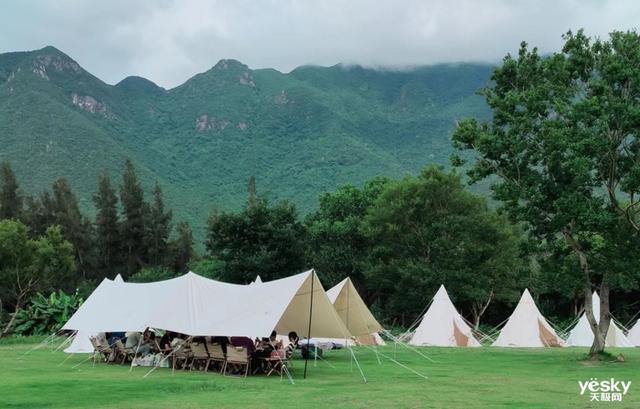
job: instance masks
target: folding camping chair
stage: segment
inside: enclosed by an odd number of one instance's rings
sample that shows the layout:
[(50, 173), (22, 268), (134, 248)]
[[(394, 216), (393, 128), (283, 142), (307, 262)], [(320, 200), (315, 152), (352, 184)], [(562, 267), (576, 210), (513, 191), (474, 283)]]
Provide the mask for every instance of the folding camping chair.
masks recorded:
[(113, 349), (107, 345), (103, 345), (97, 337), (90, 337), (90, 341), (94, 347), (94, 351), (93, 362), (95, 363), (97, 356), (102, 355), (104, 362), (108, 362), (109, 358), (113, 352)]
[(210, 363), (211, 359), (206, 347), (205, 343), (193, 343), (191, 347), (191, 352), (192, 354), (190, 368), (190, 372), (195, 367), (197, 363), (204, 363), (203, 370), (206, 371)]
[(193, 355), (192, 354), (189, 343), (185, 341), (184, 343), (180, 345), (175, 347), (175, 351), (173, 355), (172, 371), (175, 371), (176, 367), (179, 367), (179, 365), (182, 361), (182, 369), (186, 370), (187, 366), (188, 366)]
[(121, 357), (121, 364), (124, 364), (128, 359), (132, 359), (135, 352), (130, 348), (126, 348), (124, 344), (123, 344), (121, 340), (117, 340), (114, 345), (115, 356), (114, 363)]
[(245, 367), (244, 376), (245, 377), (248, 375), (250, 367), (250, 360), (247, 348), (241, 347), (236, 347), (229, 345), (227, 348), (227, 355), (224, 367), (224, 376), (226, 376), (229, 364), (243, 366)]
[[(220, 364), (220, 369), (219, 371), (221, 374), (224, 369), (225, 364), (226, 360), (226, 357), (221, 344), (215, 343), (211, 343), (207, 342), (207, 349), (209, 353), (210, 359), (210, 364), (217, 362)], [(208, 371), (208, 367), (204, 369)]]

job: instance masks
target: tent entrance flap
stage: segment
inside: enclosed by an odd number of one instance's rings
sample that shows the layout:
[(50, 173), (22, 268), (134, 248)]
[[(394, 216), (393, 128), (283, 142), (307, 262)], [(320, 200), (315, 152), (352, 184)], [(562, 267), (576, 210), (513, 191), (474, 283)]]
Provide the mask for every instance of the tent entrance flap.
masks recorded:
[(454, 319), (453, 324), (453, 335), (457, 346), (467, 346), (469, 342), (469, 337), (464, 334), (459, 328)]
[(539, 318), (538, 322), (540, 337), (542, 343), (546, 346), (554, 347), (558, 347), (562, 346), (562, 345), (558, 338), (556, 334), (549, 331), (541, 320)]

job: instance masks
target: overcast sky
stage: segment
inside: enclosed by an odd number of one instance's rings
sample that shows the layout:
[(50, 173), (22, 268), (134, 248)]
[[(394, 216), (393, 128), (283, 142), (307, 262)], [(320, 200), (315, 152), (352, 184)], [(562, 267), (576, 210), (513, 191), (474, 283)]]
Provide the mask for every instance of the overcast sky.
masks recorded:
[(0, 52), (37, 49), (52, 44), (71, 56), (90, 72), (109, 83), (115, 83), (129, 75), (141, 75), (165, 87), (176, 86), (195, 74), (207, 70), (222, 58), (235, 58), (254, 68), (272, 67), (285, 72), (304, 64), (332, 65), (341, 62), (377, 66), (401, 67), (442, 62), (478, 61), (496, 62), (507, 53), (515, 51), (523, 39), (545, 52), (557, 50), (561, 43), (561, 34), (570, 29), (585, 28), (590, 35), (604, 36), (612, 30), (636, 28), (640, 19), (640, 1), (630, 0), (609, 1), (547, 0), (532, 1), (504, 0), (324, 0), (312, 1), (278, 0), (174, 0), (14, 0), (0, 2)]

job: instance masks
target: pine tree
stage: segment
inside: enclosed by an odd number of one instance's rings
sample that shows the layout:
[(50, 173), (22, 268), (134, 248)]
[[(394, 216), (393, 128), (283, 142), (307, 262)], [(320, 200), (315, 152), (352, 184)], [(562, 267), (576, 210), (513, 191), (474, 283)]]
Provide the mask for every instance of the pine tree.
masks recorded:
[(66, 179), (62, 178), (54, 182), (53, 187), (53, 204), (55, 223), (61, 226), (65, 238), (73, 244), (75, 251), (79, 269), (82, 273), (84, 277), (89, 277), (92, 269), (93, 258), (91, 253), (93, 248), (93, 229), (90, 221), (81, 214), (76, 197)]
[(130, 160), (126, 160), (124, 169), (122, 184), (120, 188), (120, 198), (123, 209), (123, 219), (121, 225), (121, 237), (124, 248), (127, 277), (138, 271), (143, 264), (146, 257), (145, 239), (145, 226), (144, 220), (146, 205), (144, 201), (144, 195), (142, 187), (137, 177), (133, 164)]
[(120, 253), (121, 247), (120, 241), (119, 220), (117, 208), (118, 199), (111, 183), (109, 176), (106, 174), (99, 178), (99, 189), (93, 198), (96, 209), (96, 215), (95, 220), (98, 267), (103, 273), (117, 271), (121, 261)]
[(22, 205), (22, 201), (18, 190), (19, 188), (15, 175), (9, 163), (5, 161), (0, 166), (0, 219), (17, 219), (21, 210)]
[(153, 193), (153, 202), (149, 209), (146, 226), (147, 228), (147, 237), (148, 255), (149, 263), (155, 266), (163, 264), (167, 249), (167, 244), (171, 228), (171, 224), (172, 214), (171, 210), (165, 210), (163, 195), (160, 185), (156, 182)]
[(48, 227), (56, 223), (55, 215), (54, 202), (50, 192), (48, 191), (42, 191), (37, 197), (31, 196), (25, 197), (24, 204), (23, 215), (22, 217), (29, 228), (29, 233), (32, 238), (40, 237), (45, 233)]
[(182, 273), (186, 272), (188, 263), (194, 255), (193, 242), (193, 235), (190, 227), (188, 223), (183, 221), (177, 224), (176, 229), (176, 237), (170, 242), (169, 246), (171, 257), (171, 267), (177, 272)]

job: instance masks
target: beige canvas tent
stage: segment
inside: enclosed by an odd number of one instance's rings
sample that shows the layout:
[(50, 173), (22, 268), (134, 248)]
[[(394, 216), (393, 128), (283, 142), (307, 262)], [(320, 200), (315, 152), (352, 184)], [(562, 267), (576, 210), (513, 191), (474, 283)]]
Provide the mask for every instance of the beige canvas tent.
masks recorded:
[(442, 284), (434, 296), (431, 304), (426, 312), (423, 316), (418, 327), (409, 342), (410, 344), (420, 346), (425, 345), (455, 347), (461, 346), (476, 347), (480, 346), (480, 344), (473, 335), (470, 327), (456, 309), (448, 295), (444, 286)]
[(564, 341), (560, 338), (538, 309), (528, 289), (525, 289), (514, 311), (500, 332), (498, 337), (492, 346), (505, 347), (546, 347), (551, 346), (556, 347), (564, 345)]
[(350, 278), (346, 278), (331, 289), (327, 291), (327, 296), (332, 303), (343, 322), (349, 331), (355, 338), (355, 342), (359, 344), (370, 345), (385, 345), (378, 332), (384, 329), (378, 322), (365, 304)]
[[(592, 344), (594, 339), (594, 335), (585, 313), (584, 312), (572, 330), (571, 330), (566, 342), (568, 346), (581, 346), (590, 347)], [(612, 320), (607, 333), (605, 344), (608, 347), (634, 347), (633, 343), (625, 336), (622, 330), (618, 327), (616, 323)], [(593, 312), (597, 322), (599, 321), (600, 313), (600, 300), (598, 295), (594, 290), (592, 297), (593, 307)]]
[(74, 330), (89, 334), (118, 331), (142, 331), (147, 327), (164, 329), (195, 336), (215, 335), (240, 336), (267, 336), (274, 330), (283, 335), (293, 330), (304, 336), (310, 332), (313, 337), (349, 338), (351, 335), (332, 305), (314, 271), (310, 271), (286, 278), (250, 286), (229, 284), (208, 279), (191, 272), (173, 279), (150, 283), (129, 283), (105, 279), (64, 326), (62, 330)]

